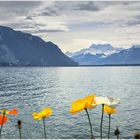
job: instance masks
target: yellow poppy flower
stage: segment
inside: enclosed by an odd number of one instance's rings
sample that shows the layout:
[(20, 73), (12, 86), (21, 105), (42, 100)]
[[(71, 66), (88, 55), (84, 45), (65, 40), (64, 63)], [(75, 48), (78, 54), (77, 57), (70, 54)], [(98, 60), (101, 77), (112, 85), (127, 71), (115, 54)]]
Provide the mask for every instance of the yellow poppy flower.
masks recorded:
[(94, 94), (89, 96), (88, 96), (82, 99), (86, 102), (86, 108), (91, 109), (95, 107), (96, 106), (96, 102), (95, 101), (96, 95)]
[(44, 108), (43, 110), (38, 113), (36, 112), (35, 111), (32, 115), (35, 121), (36, 120), (43, 120), (44, 132), (44, 137), (46, 140), (46, 131), (45, 122), (45, 118), (51, 116), (53, 114), (53, 110), (50, 108)]
[(95, 99), (96, 95), (94, 94), (89, 96), (88, 96), (84, 98), (77, 100), (73, 102), (70, 110), (70, 113), (74, 114), (81, 111), (85, 110), (88, 117), (90, 128), (91, 135), (91, 139), (93, 139), (94, 138), (92, 130), (92, 126), (90, 118), (88, 111), (88, 109), (91, 109), (95, 107), (96, 106)]
[(117, 111), (117, 109), (116, 108), (112, 108), (106, 105), (104, 107), (104, 112), (110, 115), (116, 113)]
[(95, 103), (94, 99), (96, 95), (92, 95), (88, 96), (82, 99), (77, 100), (73, 102), (70, 110), (70, 113), (74, 114), (83, 110), (87, 108), (90, 109), (92, 109), (94, 107), (93, 104), (94, 103)]
[(41, 120), (42, 118), (41, 114), (36, 112), (35, 112), (31, 115), (33, 115), (34, 120)]
[(44, 109), (40, 112), (39, 113), (35, 112), (32, 114), (32, 115), (35, 121), (36, 120), (42, 120), (44, 118), (48, 117), (52, 115), (53, 111), (51, 108), (46, 108)]
[(70, 113), (74, 114), (83, 110), (86, 108), (86, 102), (83, 101), (85, 100), (79, 99), (81, 100), (77, 100), (73, 102), (70, 110)]
[(42, 117), (48, 117), (52, 115), (53, 111), (51, 108), (44, 108), (40, 113)]

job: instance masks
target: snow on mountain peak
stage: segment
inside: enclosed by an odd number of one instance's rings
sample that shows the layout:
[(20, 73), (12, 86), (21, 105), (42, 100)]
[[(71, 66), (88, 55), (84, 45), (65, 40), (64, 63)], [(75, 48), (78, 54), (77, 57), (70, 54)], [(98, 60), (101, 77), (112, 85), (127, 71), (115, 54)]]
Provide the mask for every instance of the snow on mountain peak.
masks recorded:
[(70, 57), (82, 54), (84, 55), (88, 53), (92, 54), (93, 55), (100, 54), (104, 54), (106, 56), (111, 55), (111, 54), (120, 52), (120, 51), (124, 49), (120, 48), (115, 48), (110, 44), (92, 44), (89, 48), (85, 48), (79, 51), (69, 55), (68, 53), (66, 54)]

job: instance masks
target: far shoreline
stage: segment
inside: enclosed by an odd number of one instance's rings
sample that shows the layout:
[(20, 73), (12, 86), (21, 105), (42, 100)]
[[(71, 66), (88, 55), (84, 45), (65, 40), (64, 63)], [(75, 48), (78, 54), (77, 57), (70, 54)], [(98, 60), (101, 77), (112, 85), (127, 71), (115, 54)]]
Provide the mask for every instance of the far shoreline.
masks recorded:
[(39, 68), (43, 67), (41, 68), (48, 67), (115, 67), (113, 66), (117, 67), (121, 67), (120, 66), (124, 67), (129, 66), (140, 66), (140, 64), (107, 64), (103, 65), (85, 65), (71, 66), (30, 66), (32, 65), (28, 66), (30, 65), (26, 66), (18, 66), (12, 65), (14, 66), (0, 66), (0, 68), (9, 67), (9, 68), (16, 67), (18, 68), (23, 67), (27, 68), (36, 67), (41, 67)]

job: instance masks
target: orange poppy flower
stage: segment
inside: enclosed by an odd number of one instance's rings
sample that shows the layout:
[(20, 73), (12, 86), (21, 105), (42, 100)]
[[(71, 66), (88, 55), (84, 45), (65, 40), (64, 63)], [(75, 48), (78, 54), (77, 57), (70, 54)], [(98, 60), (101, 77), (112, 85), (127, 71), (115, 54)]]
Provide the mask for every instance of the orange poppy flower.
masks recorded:
[(3, 113), (1, 114), (5, 113), (5, 115), (18, 115), (18, 110), (15, 108), (11, 109), (13, 110), (9, 110), (3, 109), (5, 110), (0, 110), (0, 113)]
[[(17, 115), (18, 114), (18, 110), (15, 108), (11, 110), (9, 110), (3, 109), (5, 110), (0, 110), (0, 114), (1, 112), (0, 117), (0, 125), (2, 125), (6, 123), (7, 123), (8, 118), (7, 115)], [(4, 118), (3, 119), (3, 117), (4, 117)]]
[(3, 124), (7, 123), (8, 118), (7, 117), (7, 116), (0, 115), (0, 125), (4, 125)]
[(14, 109), (10, 110), (8, 114), (11, 115), (18, 115), (18, 111), (15, 107)]

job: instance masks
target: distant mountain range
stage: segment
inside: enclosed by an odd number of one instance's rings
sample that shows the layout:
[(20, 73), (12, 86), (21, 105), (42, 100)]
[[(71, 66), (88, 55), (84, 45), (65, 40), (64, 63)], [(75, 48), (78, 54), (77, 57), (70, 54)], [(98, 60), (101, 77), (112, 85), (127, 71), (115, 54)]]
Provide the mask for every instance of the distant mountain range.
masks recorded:
[(83, 55), (90, 54), (94, 55), (99, 54), (109, 55), (115, 53), (119, 52), (124, 49), (120, 48), (114, 48), (109, 44), (93, 44), (88, 48), (86, 48), (81, 50), (74, 53), (66, 52), (66, 56), (67, 55), (70, 57), (83, 54)]
[(128, 49), (117, 48), (113, 48), (110, 44), (94, 44), (89, 47), (90, 48), (83, 49), (77, 52), (73, 53), (67, 52), (66, 55), (68, 55), (70, 58), (79, 63), (79, 65), (120, 65), (118, 64), (123, 65), (136, 64), (140, 64), (140, 45), (135, 45)]
[(61, 51), (58, 47), (58, 46), (51, 42), (46, 42), (39, 37), (31, 35), (31, 34), (20, 32), (22, 31), (16, 31), (8, 27), (0, 26), (0, 66), (77, 66), (78, 64), (79, 63), (75, 62), (72, 60)]
[(93, 44), (88, 48), (86, 48), (74, 53), (67, 52), (66, 55), (60, 50), (58, 46), (51, 42), (46, 42), (39, 37), (31, 35), (31, 34), (20, 32), (22, 31), (16, 31), (8, 27), (0, 26), (0, 66), (69, 66), (86, 65), (113, 65), (120, 64), (124, 65), (135, 64), (140, 64), (140, 45), (135, 45), (128, 49), (116, 48), (115, 48), (110, 44)]

